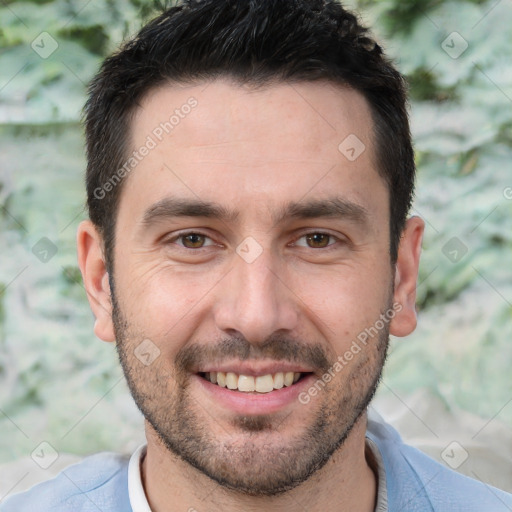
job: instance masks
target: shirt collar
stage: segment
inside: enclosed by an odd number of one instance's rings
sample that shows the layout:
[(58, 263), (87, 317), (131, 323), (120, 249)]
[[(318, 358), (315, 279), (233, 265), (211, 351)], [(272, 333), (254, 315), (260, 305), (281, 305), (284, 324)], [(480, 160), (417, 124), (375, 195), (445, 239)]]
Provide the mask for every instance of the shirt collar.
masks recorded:
[(147, 444), (143, 444), (137, 448), (137, 449), (132, 455), (129, 462), (128, 471), (128, 486), (129, 498), (132, 510), (135, 512), (152, 512), (149, 506), (144, 489), (142, 481), (141, 469), (142, 467), (142, 461), (146, 454)]
[[(132, 455), (129, 462), (128, 473), (128, 483), (129, 499), (133, 512), (152, 512), (149, 505), (144, 489), (142, 481), (142, 462), (146, 454), (147, 444), (141, 444)], [(377, 482), (377, 500), (375, 512), (388, 512), (386, 474), (381, 454), (377, 446), (372, 440), (366, 437), (366, 449), (370, 452), (371, 456), (372, 471), (376, 472)]]

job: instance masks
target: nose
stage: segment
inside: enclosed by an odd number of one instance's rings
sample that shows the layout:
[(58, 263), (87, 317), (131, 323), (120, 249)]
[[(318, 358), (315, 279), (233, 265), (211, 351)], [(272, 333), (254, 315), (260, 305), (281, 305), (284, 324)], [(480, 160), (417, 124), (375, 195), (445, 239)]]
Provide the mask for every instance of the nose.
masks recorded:
[(298, 310), (298, 304), (300, 300), (294, 293), (292, 283), (287, 282), (287, 274), (277, 262), (271, 251), (267, 248), (253, 262), (246, 261), (241, 257), (234, 255), (233, 267), (221, 284), (220, 291), (217, 295), (214, 309), (215, 321), (218, 328), (231, 336), (243, 336), (250, 344), (260, 344), (273, 334), (293, 331), (297, 326), (299, 317)]

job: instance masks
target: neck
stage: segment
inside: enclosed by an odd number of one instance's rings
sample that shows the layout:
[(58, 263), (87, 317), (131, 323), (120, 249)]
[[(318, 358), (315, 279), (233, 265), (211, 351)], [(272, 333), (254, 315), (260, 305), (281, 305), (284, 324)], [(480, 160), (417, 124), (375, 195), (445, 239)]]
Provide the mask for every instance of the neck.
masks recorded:
[(297, 507), (313, 512), (329, 510), (335, 502), (337, 510), (348, 510), (356, 512), (374, 512), (377, 487), (376, 477), (369, 465), (365, 455), (366, 414), (363, 414), (356, 423), (344, 443), (333, 455), (330, 460), (307, 481), (286, 493), (273, 497), (253, 497), (223, 488), (201, 472), (168, 451), (146, 421), (147, 453), (142, 464), (142, 480), (148, 501), (153, 512), (171, 512), (186, 510), (191, 512), (214, 511), (232, 512), (241, 510), (248, 511), (265, 510), (271, 512), (297, 512)]

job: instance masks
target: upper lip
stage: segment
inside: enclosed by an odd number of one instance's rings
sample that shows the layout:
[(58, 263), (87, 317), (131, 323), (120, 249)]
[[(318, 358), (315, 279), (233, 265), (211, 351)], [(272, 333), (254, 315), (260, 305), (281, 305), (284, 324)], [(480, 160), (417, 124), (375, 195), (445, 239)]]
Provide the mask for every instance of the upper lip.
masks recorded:
[(306, 366), (295, 363), (281, 361), (267, 362), (255, 362), (245, 361), (243, 362), (237, 361), (230, 363), (221, 363), (201, 366), (196, 373), (222, 372), (227, 373), (231, 372), (240, 375), (260, 376), (282, 372), (308, 373), (314, 371)]

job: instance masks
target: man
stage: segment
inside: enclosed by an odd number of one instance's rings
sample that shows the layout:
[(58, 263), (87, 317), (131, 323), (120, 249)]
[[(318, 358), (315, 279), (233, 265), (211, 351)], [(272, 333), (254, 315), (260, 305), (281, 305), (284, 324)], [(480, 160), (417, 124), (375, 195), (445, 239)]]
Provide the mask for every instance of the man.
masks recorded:
[(390, 334), (408, 336), (416, 326), (415, 290), (424, 224), (418, 217), (407, 218), (412, 198), (415, 172), (403, 80), (354, 16), (332, 0), (189, 0), (161, 14), (105, 63), (92, 83), (85, 118), (88, 160), (87, 185), (90, 220), (81, 224), (77, 235), (79, 262), (94, 316), (97, 337), (115, 342), (133, 398), (144, 415), (147, 441), (129, 460), (113, 454), (98, 454), (64, 471), (58, 477), (6, 501), (1, 511), (61, 511), (144, 512), (264, 510), (437, 511), (512, 511), (512, 496), (451, 471), (401, 442), (398, 433), (379, 419), (367, 419), (367, 409), (381, 376)]

